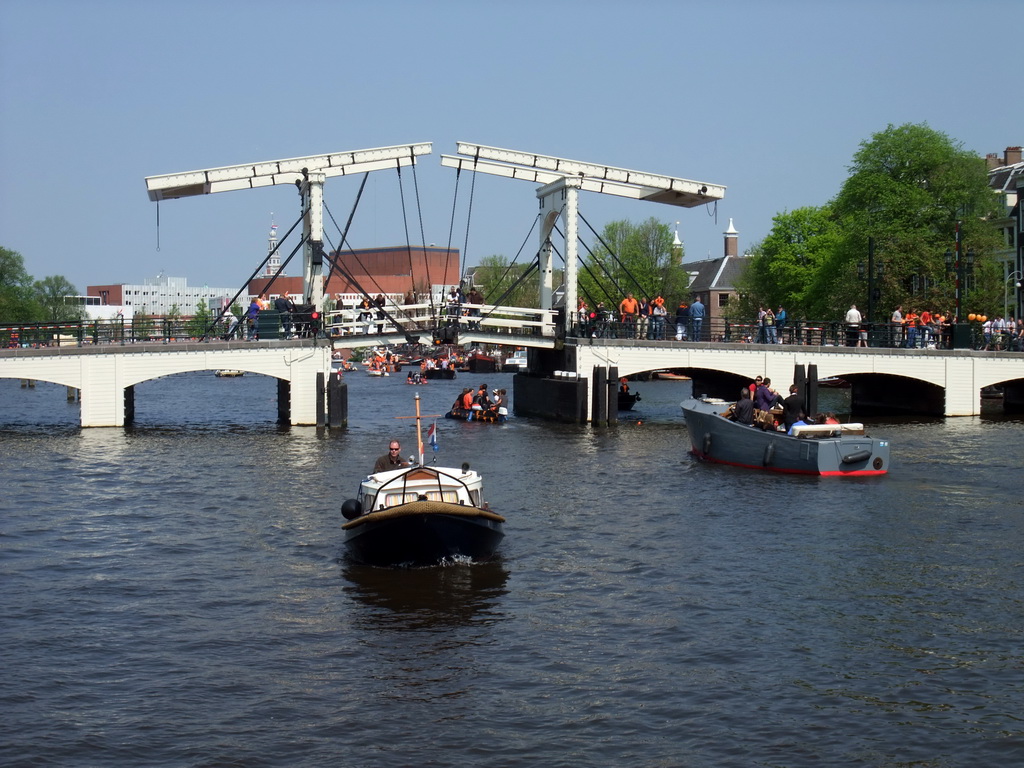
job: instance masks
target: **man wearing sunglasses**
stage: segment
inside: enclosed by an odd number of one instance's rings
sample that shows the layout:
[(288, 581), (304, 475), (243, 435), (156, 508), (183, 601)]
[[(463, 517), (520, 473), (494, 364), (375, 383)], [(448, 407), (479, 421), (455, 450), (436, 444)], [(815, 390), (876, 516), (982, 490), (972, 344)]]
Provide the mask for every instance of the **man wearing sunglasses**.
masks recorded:
[(409, 462), (402, 460), (400, 443), (396, 440), (391, 440), (389, 444), (389, 449), (388, 453), (378, 458), (374, 466), (373, 474), (397, 469), (409, 466)]

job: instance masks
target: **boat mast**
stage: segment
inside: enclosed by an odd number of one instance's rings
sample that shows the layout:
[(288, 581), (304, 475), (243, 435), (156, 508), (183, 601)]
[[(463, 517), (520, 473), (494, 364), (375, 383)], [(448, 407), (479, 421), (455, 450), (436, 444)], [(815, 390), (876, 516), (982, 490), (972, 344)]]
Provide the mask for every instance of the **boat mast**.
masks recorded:
[(417, 442), (419, 461), (420, 466), (424, 466), (424, 450), (422, 438), (421, 426), (420, 397), (417, 391), (415, 394), (416, 426)]

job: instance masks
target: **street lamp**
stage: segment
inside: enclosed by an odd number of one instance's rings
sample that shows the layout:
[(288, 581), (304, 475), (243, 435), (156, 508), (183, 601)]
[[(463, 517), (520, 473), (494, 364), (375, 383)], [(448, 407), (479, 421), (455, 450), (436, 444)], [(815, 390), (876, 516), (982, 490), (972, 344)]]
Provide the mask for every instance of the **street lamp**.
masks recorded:
[[(1014, 286), (1018, 292), (1022, 285), (1021, 280), (1024, 279), (1024, 274), (1020, 271), (1014, 271), (1007, 276), (1004, 282), (1004, 309), (1003, 316), (1004, 322), (1007, 318), (1008, 312), (1008, 289), (1011, 281), (1015, 281)], [(1015, 297), (1015, 314), (1016, 316), (1017, 302)], [(1020, 319), (1016, 317), (1014, 319)]]
[(963, 322), (962, 309), (962, 303), (966, 295), (966, 282), (968, 274), (973, 272), (974, 255), (973, 251), (968, 251), (965, 256), (962, 249), (961, 228), (961, 222), (957, 220), (955, 234), (955, 252), (946, 251), (945, 256), (947, 272), (954, 271), (956, 276), (955, 289), (955, 311), (954, 322), (959, 323)]
[(884, 262), (879, 262), (876, 267), (874, 257), (874, 242), (873, 237), (868, 237), (868, 260), (866, 269), (863, 261), (858, 262), (857, 266), (859, 279), (863, 281), (866, 275), (868, 283), (868, 296), (866, 320), (869, 325), (873, 323), (873, 319), (875, 303), (880, 299), (881, 291), (876, 285), (876, 279), (881, 282), (884, 272)]

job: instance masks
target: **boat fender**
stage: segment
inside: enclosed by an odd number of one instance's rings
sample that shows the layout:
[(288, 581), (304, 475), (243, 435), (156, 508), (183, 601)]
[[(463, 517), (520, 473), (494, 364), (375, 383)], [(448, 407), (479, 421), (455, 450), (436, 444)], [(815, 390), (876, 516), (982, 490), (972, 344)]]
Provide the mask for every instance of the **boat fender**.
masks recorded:
[(706, 432), (703, 438), (703, 452), (706, 456), (710, 453), (712, 440), (712, 436), (710, 432)]
[(463, 474), (468, 473), (470, 469), (470, 465), (468, 462), (464, 462), (461, 466), (461, 471), (462, 469)]
[(765, 449), (763, 460), (763, 466), (767, 467), (772, 463), (774, 456), (775, 446), (775, 442), (769, 442)]
[(867, 460), (871, 457), (872, 453), (870, 450), (861, 450), (841, 457), (841, 462), (848, 464), (859, 463)]
[(349, 499), (344, 501), (341, 507), (342, 515), (348, 520), (352, 520), (360, 516), (362, 512), (361, 504), (358, 499)]

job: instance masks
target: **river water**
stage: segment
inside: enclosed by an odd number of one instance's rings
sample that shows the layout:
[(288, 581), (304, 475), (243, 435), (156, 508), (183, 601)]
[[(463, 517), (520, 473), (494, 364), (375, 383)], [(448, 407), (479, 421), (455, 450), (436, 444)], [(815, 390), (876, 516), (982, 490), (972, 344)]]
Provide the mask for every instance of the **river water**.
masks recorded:
[[(395, 434), (410, 448), (412, 393), (404, 378), (374, 379), (350, 373), (350, 429), (336, 432), (275, 426), (276, 388), (267, 378), (216, 379), (209, 373), (173, 377), (137, 386), (133, 428), (81, 430), (61, 387), (0, 381), (0, 457), (5, 487), (0, 502), (0, 764), (7, 766), (961, 766), (1020, 765), (1024, 759), (1024, 505), (1021, 500), (1024, 420), (1000, 417), (872, 422), (870, 432), (892, 438), (892, 472), (886, 477), (842, 480), (783, 477), (694, 462), (678, 407), (689, 382), (635, 383), (644, 398), (626, 421), (606, 430), (520, 419), (499, 425), (439, 421), (441, 464), (469, 462), (484, 475), (489, 502), (509, 520), (498, 560), (484, 564), (393, 571), (360, 566), (345, 558), (339, 508)], [(421, 387), (424, 414), (443, 413), (462, 386), (511, 386), (511, 375), (463, 376)]]

